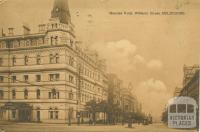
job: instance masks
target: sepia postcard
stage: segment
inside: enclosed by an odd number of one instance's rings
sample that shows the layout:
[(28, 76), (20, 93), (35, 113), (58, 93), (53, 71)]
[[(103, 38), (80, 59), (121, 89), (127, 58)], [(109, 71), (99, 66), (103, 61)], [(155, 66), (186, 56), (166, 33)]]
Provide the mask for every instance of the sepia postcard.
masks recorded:
[(0, 0), (0, 132), (198, 132), (200, 124), (199, 119), (199, 106), (200, 46), (200, 0)]

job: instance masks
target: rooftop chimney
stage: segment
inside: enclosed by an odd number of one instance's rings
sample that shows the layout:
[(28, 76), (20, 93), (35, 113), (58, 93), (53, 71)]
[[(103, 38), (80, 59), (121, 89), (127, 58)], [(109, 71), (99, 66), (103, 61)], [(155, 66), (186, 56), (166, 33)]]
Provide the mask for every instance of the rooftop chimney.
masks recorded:
[(14, 34), (14, 28), (8, 28), (8, 34), (9, 36), (13, 36)]
[(0, 34), (0, 37), (5, 37), (6, 35), (3, 30), (3, 27)]
[(39, 33), (42, 33), (46, 31), (46, 25), (44, 24), (40, 24), (39, 27)]

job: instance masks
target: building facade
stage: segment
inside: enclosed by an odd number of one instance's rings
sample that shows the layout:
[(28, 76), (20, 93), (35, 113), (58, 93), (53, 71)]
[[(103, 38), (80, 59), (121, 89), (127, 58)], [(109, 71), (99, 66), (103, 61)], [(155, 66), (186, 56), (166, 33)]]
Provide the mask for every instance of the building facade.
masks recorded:
[(188, 96), (196, 100), (197, 104), (199, 104), (199, 70), (200, 70), (199, 66), (195, 65), (193, 66), (184, 66), (184, 81), (182, 90), (180, 92), (179, 96)]
[[(183, 87), (181, 91), (180, 92), (179, 96), (185, 96), (190, 97), (194, 99), (195, 99), (196, 102), (198, 106), (196, 116), (197, 117), (196, 120), (196, 124), (199, 124), (199, 85), (200, 87), (199, 82), (200, 77), (199, 79), (200, 72), (199, 74), (200, 68), (198, 65), (193, 65), (195, 66), (184, 66), (184, 72)], [(197, 125), (197, 129), (199, 126), (200, 125)]]
[(105, 74), (105, 65), (104, 61), (100, 60), (96, 54), (89, 54), (82, 49), (80, 47), (74, 32), (74, 25), (72, 24), (69, 10), (67, 0), (55, 0), (49, 23), (45, 24), (40, 24), (38, 33), (31, 34), (29, 27), (23, 25), (24, 34), (20, 35), (15, 35), (14, 28), (9, 28), (9, 33), (7, 34), (2, 33), (2, 37), (0, 37), (0, 120), (19, 121), (29, 121), (53, 123), (58, 123), (77, 122), (77, 115), (79, 115), (83, 118), (88, 118), (88, 115), (84, 108), (85, 103), (94, 99), (98, 101), (105, 100), (107, 99), (107, 78)]
[[(131, 91), (132, 91), (132, 88), (127, 87), (127, 88), (123, 86), (123, 81), (115, 74), (109, 74), (107, 75), (108, 81), (108, 104), (112, 106), (113, 106), (113, 110), (109, 112), (108, 117), (111, 121), (111, 123), (114, 119), (114, 122), (122, 122), (126, 120), (124, 119), (127, 119), (131, 112), (132, 113), (136, 113), (141, 112), (140, 105), (137, 99), (133, 94)], [(114, 109), (116, 109), (117, 108), (116, 112)]]

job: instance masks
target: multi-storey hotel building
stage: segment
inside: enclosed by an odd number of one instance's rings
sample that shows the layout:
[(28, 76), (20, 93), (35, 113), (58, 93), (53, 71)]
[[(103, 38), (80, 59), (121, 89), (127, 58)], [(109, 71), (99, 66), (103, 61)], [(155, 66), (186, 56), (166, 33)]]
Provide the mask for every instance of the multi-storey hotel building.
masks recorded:
[(74, 27), (71, 21), (67, 0), (55, 0), (49, 23), (39, 25), (39, 31), (35, 34), (30, 34), (30, 29), (26, 26), (24, 26), (24, 34), (20, 35), (15, 35), (14, 28), (9, 28), (9, 33), (7, 34), (2, 33), (2, 37), (0, 37), (0, 120), (21, 121), (30, 121), (54, 123), (64, 123), (76, 121), (78, 115), (80, 115), (83, 119), (88, 117), (88, 115), (84, 108), (85, 103), (94, 99), (98, 101), (105, 100), (107, 97), (107, 79), (105, 75), (105, 66), (104, 62), (100, 60), (96, 54), (86, 52), (80, 48), (74, 33)]

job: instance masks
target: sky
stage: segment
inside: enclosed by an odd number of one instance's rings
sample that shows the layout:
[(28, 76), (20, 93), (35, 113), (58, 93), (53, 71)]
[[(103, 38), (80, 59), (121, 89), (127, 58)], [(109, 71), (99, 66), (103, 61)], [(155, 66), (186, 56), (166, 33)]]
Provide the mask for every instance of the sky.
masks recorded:
[[(108, 72), (116, 73), (124, 82), (124, 87), (126, 87), (130, 81), (134, 87), (132, 91), (143, 105), (143, 111), (147, 113), (151, 113), (156, 121), (160, 121), (160, 116), (168, 99), (172, 97), (175, 87), (182, 87), (183, 75), (183, 66), (186, 65), (190, 66), (195, 64), (199, 64), (200, 38), (199, 36), (200, 32), (200, 13), (200, 2), (196, 0), (117, 0), (69, 0), (69, 6), (73, 23), (76, 31), (77, 39), (82, 41), (84, 45), (98, 52), (99, 56), (106, 59)], [(33, 33), (38, 31), (37, 25), (43, 23), (47, 23), (50, 17), (50, 13), (53, 5), (53, 0), (0, 0), (0, 28), (4, 28), (4, 32), (7, 32), (8, 27), (15, 27), (15, 34), (20, 34), (22, 31), (22, 24), (28, 24), (31, 28)], [(156, 12), (173, 11), (184, 12), (186, 13), (183, 15), (112, 15), (108, 12)]]

